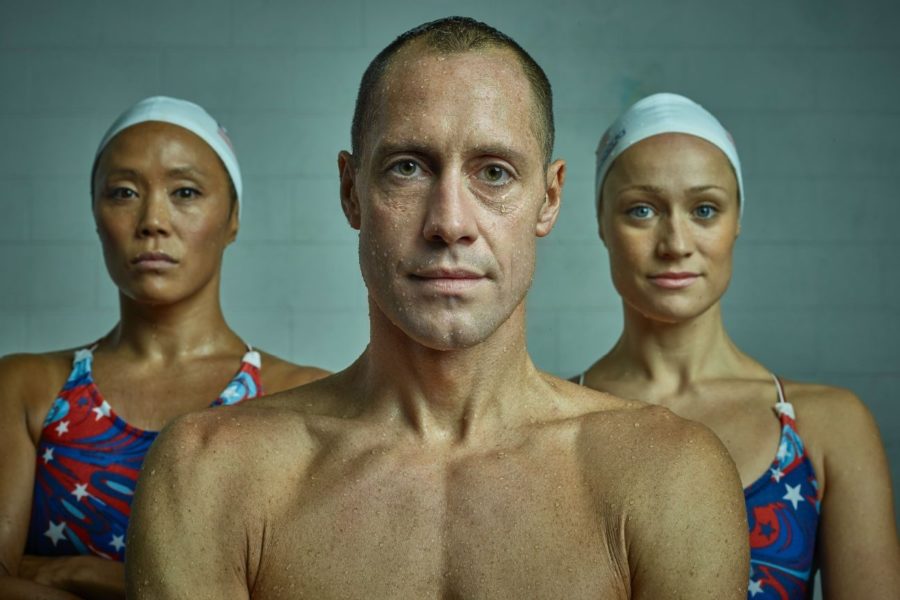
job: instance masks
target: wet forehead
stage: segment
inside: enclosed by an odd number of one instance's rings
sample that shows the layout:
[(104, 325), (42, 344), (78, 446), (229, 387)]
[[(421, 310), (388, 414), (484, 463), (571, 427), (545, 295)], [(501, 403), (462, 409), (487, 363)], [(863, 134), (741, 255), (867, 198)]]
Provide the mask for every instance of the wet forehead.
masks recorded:
[(536, 156), (540, 160), (540, 143), (534, 131), (535, 100), (529, 83), (516, 56), (506, 49), (481, 49), (462, 53), (442, 54), (434, 52), (418, 53), (408, 50), (401, 51), (391, 63), (382, 80), (379, 106), (370, 132), (373, 149), (407, 143), (444, 149), (474, 147), (507, 146), (523, 154)]

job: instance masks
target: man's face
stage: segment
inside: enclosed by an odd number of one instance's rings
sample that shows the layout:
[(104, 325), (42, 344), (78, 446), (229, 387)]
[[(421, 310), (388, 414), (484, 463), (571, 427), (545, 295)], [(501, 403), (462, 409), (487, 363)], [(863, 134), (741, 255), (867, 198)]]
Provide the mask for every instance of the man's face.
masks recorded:
[(343, 206), (352, 226), (360, 230), (360, 264), (372, 304), (410, 337), (433, 349), (467, 348), (486, 339), (521, 305), (534, 273), (535, 237), (549, 234), (558, 212), (564, 165), (560, 160), (545, 169), (541, 143), (535, 133), (532, 91), (515, 56), (507, 50), (489, 50), (447, 55), (416, 52), (414, 44), (398, 53), (381, 82), (380, 105), (364, 136), (362, 155), (355, 160), (344, 152), (340, 158)]

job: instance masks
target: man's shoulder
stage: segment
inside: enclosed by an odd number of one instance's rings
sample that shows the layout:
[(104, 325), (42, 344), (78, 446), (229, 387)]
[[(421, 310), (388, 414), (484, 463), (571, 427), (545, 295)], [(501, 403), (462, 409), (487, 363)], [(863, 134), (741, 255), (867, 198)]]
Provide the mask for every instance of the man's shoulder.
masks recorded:
[(635, 400), (629, 400), (603, 394), (602, 409), (586, 412), (581, 418), (579, 433), (579, 450), (586, 469), (596, 476), (629, 483), (623, 487), (639, 493), (646, 489), (690, 485), (690, 473), (705, 472), (707, 476), (729, 482), (734, 480), (735, 470), (733, 461), (722, 443), (710, 429), (700, 423), (681, 418), (667, 408)]
[(160, 448), (157, 452), (163, 452), (170, 448), (177, 448), (179, 456), (199, 464), (212, 463), (209, 467), (218, 470), (239, 468), (245, 464), (252, 464), (256, 468), (267, 468), (271, 464), (279, 463), (279, 456), (296, 464), (298, 459), (314, 451), (321, 421), (331, 419), (331, 396), (327, 386), (319, 386), (317, 381), (309, 385), (226, 407), (214, 407), (181, 416), (166, 427), (154, 445)]

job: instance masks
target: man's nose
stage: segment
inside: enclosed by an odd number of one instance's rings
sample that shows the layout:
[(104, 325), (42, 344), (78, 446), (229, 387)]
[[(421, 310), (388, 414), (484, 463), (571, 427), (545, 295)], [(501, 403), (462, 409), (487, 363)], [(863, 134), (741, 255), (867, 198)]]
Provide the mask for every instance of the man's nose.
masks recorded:
[(427, 200), (427, 210), (423, 230), (423, 235), (427, 241), (442, 242), (448, 245), (460, 243), (472, 243), (478, 236), (478, 229), (476, 215), (477, 208), (475, 199), (467, 188), (464, 175), (457, 173), (445, 173), (439, 177)]

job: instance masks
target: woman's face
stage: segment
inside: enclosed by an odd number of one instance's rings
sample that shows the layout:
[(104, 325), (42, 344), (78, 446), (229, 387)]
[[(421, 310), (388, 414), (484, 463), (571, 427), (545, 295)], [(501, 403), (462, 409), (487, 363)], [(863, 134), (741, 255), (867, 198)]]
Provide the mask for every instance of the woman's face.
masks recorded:
[(726, 290), (731, 276), (733, 247), (739, 232), (739, 208), (736, 177), (728, 159), (716, 146), (700, 138), (686, 134), (668, 133), (651, 137), (634, 144), (616, 159), (603, 184), (600, 234), (608, 250), (613, 283), (627, 305), (650, 319), (670, 323), (676, 323), (698, 316), (717, 303)]
[(121, 294), (140, 302), (154, 304), (169, 304), (191, 297), (213, 285), (217, 291), (223, 251), (236, 237), (238, 226), (237, 211), (233, 204), (227, 172), (215, 152), (200, 138), (184, 128), (162, 122), (145, 122), (125, 129), (112, 139), (99, 158), (93, 184), (93, 211), (108, 271)]

